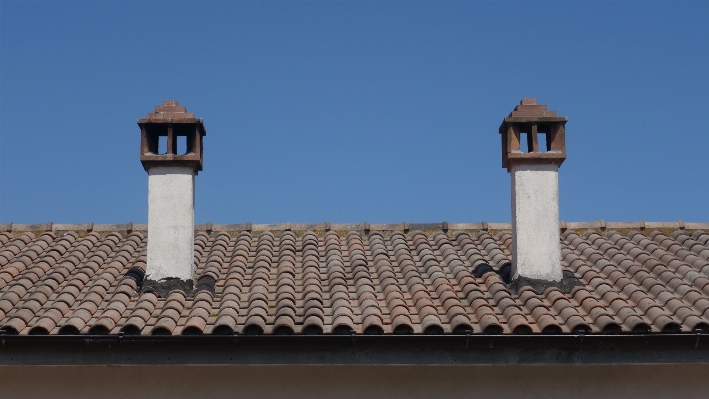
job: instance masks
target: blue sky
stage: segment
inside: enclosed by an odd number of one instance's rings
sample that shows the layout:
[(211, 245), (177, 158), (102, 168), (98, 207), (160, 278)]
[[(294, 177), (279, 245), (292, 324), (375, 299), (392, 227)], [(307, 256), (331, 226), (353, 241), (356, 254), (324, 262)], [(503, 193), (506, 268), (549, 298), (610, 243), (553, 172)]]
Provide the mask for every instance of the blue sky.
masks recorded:
[(139, 161), (139, 131), (136, 121), (166, 99), (176, 99), (206, 123), (205, 164), (196, 181), (196, 222), (230, 223), (331, 222), (510, 222), (509, 174), (501, 166), (499, 124), (523, 97), (534, 97), (567, 118), (567, 159), (560, 169), (560, 218), (569, 221), (709, 221), (709, 131), (705, 120), (709, 109), (709, 2), (100, 2), (1, 2), (0, 7), (0, 223), (126, 223), (147, 222), (147, 176)]

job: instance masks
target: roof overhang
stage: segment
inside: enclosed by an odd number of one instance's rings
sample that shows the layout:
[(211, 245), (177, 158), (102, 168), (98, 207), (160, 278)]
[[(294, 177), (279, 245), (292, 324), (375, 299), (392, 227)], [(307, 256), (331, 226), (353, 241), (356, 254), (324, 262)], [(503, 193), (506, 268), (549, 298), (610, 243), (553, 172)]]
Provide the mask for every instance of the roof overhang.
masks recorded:
[(709, 362), (709, 334), (575, 335), (327, 335), (253, 336), (241, 335), (219, 336), (209, 335), (187, 336), (129, 336), (117, 335), (17, 336), (1, 335), (0, 365), (500, 365), (589, 364), (696, 364)]

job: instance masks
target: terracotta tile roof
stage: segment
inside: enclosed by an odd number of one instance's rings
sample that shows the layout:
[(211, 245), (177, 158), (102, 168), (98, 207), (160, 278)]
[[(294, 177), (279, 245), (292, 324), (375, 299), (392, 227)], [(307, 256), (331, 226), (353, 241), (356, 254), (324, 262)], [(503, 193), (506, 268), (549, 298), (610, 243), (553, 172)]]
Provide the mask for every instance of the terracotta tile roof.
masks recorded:
[(514, 293), (504, 281), (510, 258), (511, 234), (507, 225), (484, 224), (316, 225), (201, 225), (195, 235), (195, 261), (198, 279), (196, 293), (173, 290), (164, 296), (139, 290), (140, 270), (145, 268), (147, 240), (143, 225), (7, 225), (0, 235), (0, 329), (17, 334), (151, 334), (296, 333), (417, 333), (515, 333), (690, 332), (698, 329), (709, 330), (709, 228), (709, 224), (659, 223), (616, 224), (602, 223), (562, 223), (561, 257), (564, 269), (581, 282), (567, 294), (554, 287), (538, 294), (528, 286)]

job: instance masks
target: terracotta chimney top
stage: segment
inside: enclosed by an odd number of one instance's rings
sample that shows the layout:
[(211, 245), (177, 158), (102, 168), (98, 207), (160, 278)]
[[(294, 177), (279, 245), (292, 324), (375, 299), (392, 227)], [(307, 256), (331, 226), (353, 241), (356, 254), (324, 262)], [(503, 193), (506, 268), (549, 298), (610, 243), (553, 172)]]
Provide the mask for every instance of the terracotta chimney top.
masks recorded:
[[(524, 98), (503, 121), (499, 129), (502, 138), (503, 166), (509, 170), (511, 166), (524, 164), (529, 165), (552, 164), (560, 166), (566, 158), (565, 139), (565, 125), (568, 119), (563, 116), (558, 116), (556, 111), (548, 110), (547, 105), (537, 104), (536, 98)], [(540, 146), (540, 136), (544, 136), (545, 144)]]
[(161, 120), (170, 119), (194, 119), (194, 114), (186, 112), (186, 107), (178, 105), (178, 101), (174, 100), (164, 100), (161, 106), (155, 106), (155, 113), (147, 113), (146, 119), (150, 120), (163, 119)]
[[(206, 133), (202, 119), (195, 118), (193, 113), (187, 112), (185, 106), (179, 106), (177, 100), (166, 100), (160, 105), (155, 107), (155, 112), (146, 114), (146, 118), (137, 120), (141, 130), (141, 154), (140, 158), (145, 170), (155, 166), (188, 166), (194, 169), (195, 174), (203, 169), (202, 140)], [(186, 137), (186, 153), (178, 154), (177, 144), (179, 137)], [(158, 144), (160, 137), (167, 137), (167, 150), (163, 153), (159, 152)]]

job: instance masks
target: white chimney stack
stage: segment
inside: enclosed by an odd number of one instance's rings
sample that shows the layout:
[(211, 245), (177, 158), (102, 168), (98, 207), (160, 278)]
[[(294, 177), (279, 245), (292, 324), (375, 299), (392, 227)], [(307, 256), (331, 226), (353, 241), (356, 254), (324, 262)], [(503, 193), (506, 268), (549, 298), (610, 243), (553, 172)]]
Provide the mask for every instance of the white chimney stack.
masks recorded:
[(548, 111), (546, 105), (536, 105), (536, 99), (530, 98), (523, 100), (502, 123), (500, 130), (502, 137), (503, 167), (507, 168), (511, 176), (512, 218), (512, 265), (511, 280), (527, 279), (543, 282), (561, 282), (563, 278), (560, 255), (559, 209), (558, 169), (566, 157), (564, 128), (567, 118), (557, 116), (556, 111)]
[[(149, 113), (145, 119), (139, 119), (138, 123), (141, 129), (141, 161), (149, 176), (148, 205), (148, 238), (146, 278), (156, 281), (172, 278), (185, 281), (194, 279), (193, 261), (194, 235), (194, 185), (195, 177), (202, 168), (202, 139), (206, 134), (202, 120), (195, 117), (175, 101), (169, 100), (155, 108), (155, 113)], [(165, 148), (160, 148), (160, 136), (165, 138)], [(178, 151), (180, 139), (185, 143)]]

